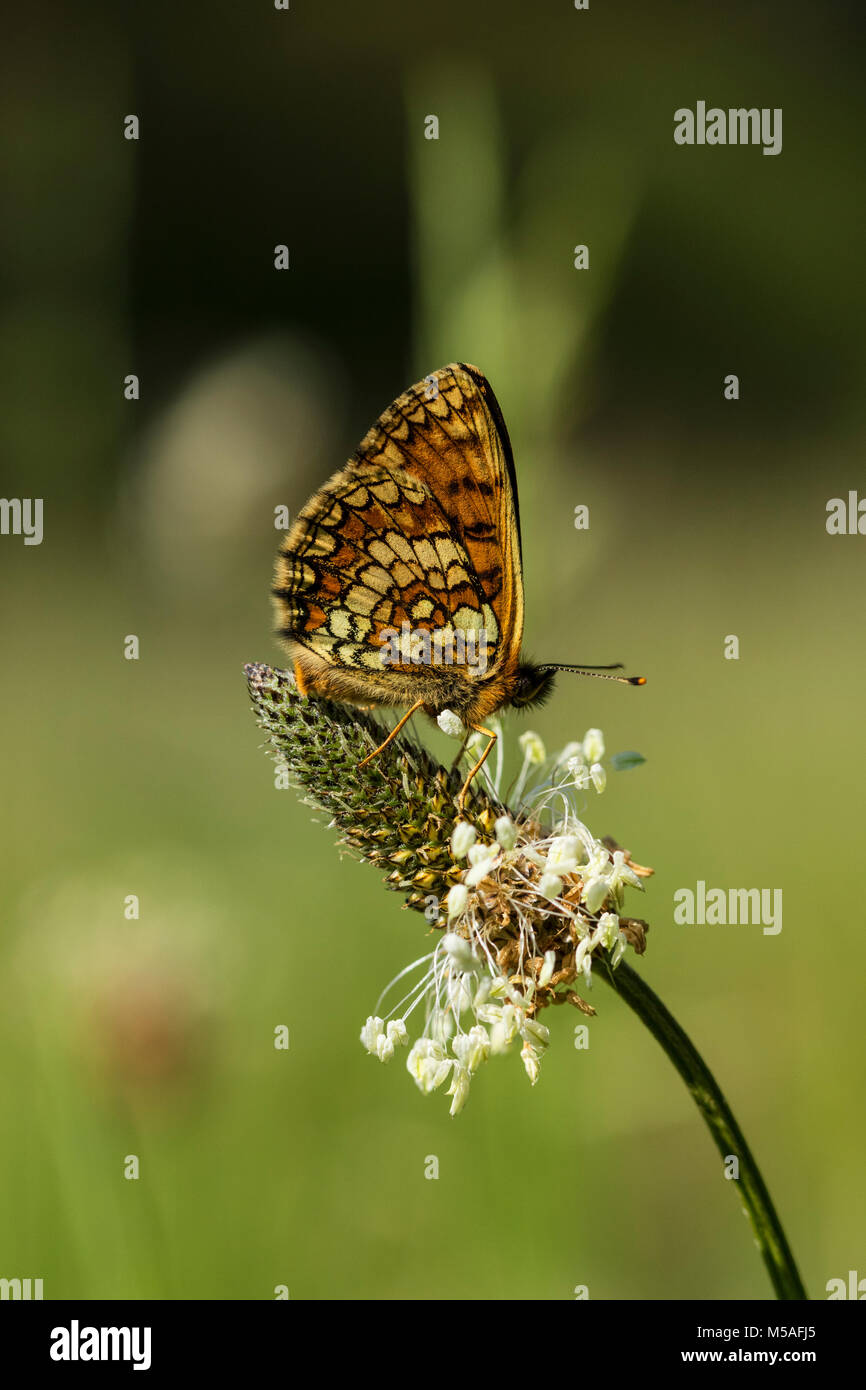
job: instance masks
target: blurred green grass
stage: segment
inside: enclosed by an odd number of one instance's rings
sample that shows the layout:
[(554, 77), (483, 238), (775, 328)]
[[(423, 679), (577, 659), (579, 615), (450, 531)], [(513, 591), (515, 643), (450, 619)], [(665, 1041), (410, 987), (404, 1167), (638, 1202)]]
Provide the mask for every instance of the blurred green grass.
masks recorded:
[[(676, 6), (574, 17), (564, 6), (527, 25), (522, 5), (459, 12), (465, 58), (455, 66), (448, 25), (390, 3), (373, 51), (366, 13), (310, 11), (282, 45), (228, 4), (209, 11), (205, 46), (197, 13), (156, 4), (139, 27), (135, 89), (120, 20), (64, 32), (63, 62), (49, 52), (44, 27), (13, 26), (1, 156), (18, 213), (2, 236), (11, 296), (0, 318), (3, 458), (15, 464), (4, 494), (46, 497), (46, 543), (34, 550), (2, 537), (3, 918), (0, 927), (0, 1276), (43, 1277), (47, 1297), (269, 1298), (281, 1283), (297, 1298), (567, 1298), (583, 1283), (593, 1298), (767, 1298), (770, 1288), (715, 1150), (678, 1078), (633, 1017), (598, 984), (588, 1052), (572, 1047), (574, 1020), (558, 1010), (539, 1085), (531, 1091), (516, 1055), (485, 1068), (461, 1117), (416, 1091), (399, 1060), (382, 1069), (364, 1054), (357, 1035), (385, 983), (425, 948), (425, 928), (273, 780), (248, 704), (241, 664), (281, 658), (270, 633), (271, 504), (299, 507), (407, 382), (456, 357), (489, 374), (515, 442), (523, 524), (528, 653), (549, 661), (623, 662), (650, 681), (640, 692), (563, 677), (548, 707), (507, 727), (536, 727), (551, 749), (600, 725), (610, 748), (639, 748), (647, 764), (611, 781), (586, 818), (656, 868), (642, 910), (652, 927), (640, 968), (716, 1071), (761, 1165), (813, 1298), (863, 1258), (864, 1055), (860, 1027), (863, 642), (861, 541), (825, 535), (824, 503), (860, 481), (864, 293), (857, 238), (839, 234), (862, 218), (861, 86), (839, 7), (789, 6), (778, 30), (764, 11), (735, 6), (724, 29)], [(673, 149), (668, 113), (699, 92), (785, 108), (785, 154)], [(784, 889), (784, 930), (674, 926), (673, 892), (696, 883)], [(133, 161), (111, 123), (140, 97), (152, 115)], [(291, 227), (293, 276), (280, 298), (263, 251)], [(129, 369), (142, 372), (143, 400), (127, 409), (117, 385)], [(720, 380), (740, 370), (743, 399), (724, 405)], [(421, 142), (425, 111), (440, 112), (443, 139)], [(375, 101), (356, 103), (358, 47)], [(590, 243), (591, 272), (572, 270), (574, 243)], [(141, 661), (122, 660), (126, 633), (141, 637)], [(740, 636), (741, 660), (722, 660), (725, 634)], [(590, 506), (590, 531), (573, 530), (576, 504)], [(274, 1051), (276, 1025), (291, 1028), (290, 1051)], [(141, 895), (140, 920), (123, 918), (129, 893)], [(124, 1156), (135, 1153), (142, 1177), (124, 1181)], [(70, 144), (89, 153), (70, 181)]]

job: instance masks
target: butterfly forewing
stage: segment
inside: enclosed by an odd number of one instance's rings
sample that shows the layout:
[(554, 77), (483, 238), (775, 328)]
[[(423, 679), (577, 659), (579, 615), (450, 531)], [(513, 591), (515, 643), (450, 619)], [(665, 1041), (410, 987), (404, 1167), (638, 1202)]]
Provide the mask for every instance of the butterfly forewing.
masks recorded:
[(274, 591), (280, 631), (294, 650), (296, 643), (330, 667), (376, 674), (376, 685), (398, 680), (402, 693), (414, 677), (420, 698), (431, 673), (409, 661), (383, 670), (382, 653), (385, 635), (407, 623), (412, 630), (472, 629), (484, 633), (487, 674), (504, 674), (516, 665), (522, 635), (523, 611), (519, 533), (510, 445), (494, 395), (480, 371), (465, 365), (450, 365), (412, 387), (384, 412), (350, 460), (305, 506), (280, 549)]

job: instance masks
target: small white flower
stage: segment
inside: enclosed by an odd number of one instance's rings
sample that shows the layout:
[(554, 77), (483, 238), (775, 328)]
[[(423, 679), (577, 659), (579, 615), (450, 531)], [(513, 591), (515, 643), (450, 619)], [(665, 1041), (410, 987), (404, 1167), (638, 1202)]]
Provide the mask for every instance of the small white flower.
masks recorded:
[(610, 891), (610, 885), (607, 879), (600, 877), (591, 877), (584, 885), (581, 897), (583, 902), (590, 913), (595, 913), (600, 909)]
[(528, 1076), (531, 1084), (534, 1086), (538, 1078), (540, 1069), (540, 1059), (536, 1050), (532, 1048), (531, 1043), (525, 1042), (521, 1050), (521, 1058)]
[(461, 720), (452, 711), (445, 709), (438, 715), (437, 720), (438, 725), (444, 734), (450, 737), (457, 739), (462, 738), (465, 732), (465, 727)]
[(597, 931), (599, 942), (609, 949), (613, 948), (619, 936), (619, 919), (617, 915), (607, 911), (600, 916)]
[(591, 934), (592, 923), (581, 912), (577, 912), (574, 917), (574, 924), (579, 940), (583, 939)]
[(451, 1085), (447, 1093), (453, 1097), (450, 1113), (453, 1116), (457, 1115), (462, 1109), (468, 1097), (471, 1079), (469, 1071), (459, 1064), (454, 1064)]
[(498, 845), (486, 845), (478, 842), (469, 848), (468, 857), (471, 868), (465, 876), (464, 882), (467, 887), (475, 887), (489, 874), (499, 861), (500, 857), (500, 850)]
[(601, 730), (594, 728), (587, 731), (583, 741), (583, 753), (586, 761), (590, 764), (600, 761), (604, 757), (605, 747)]
[(545, 1048), (549, 1045), (550, 1031), (545, 1025), (539, 1023), (534, 1019), (527, 1019), (521, 1032), (524, 1038), (537, 1048)]
[(476, 840), (477, 836), (475, 828), (468, 821), (458, 821), (454, 827), (451, 838), (451, 855), (456, 859), (464, 858)]
[(627, 948), (628, 943), (625, 934), (620, 931), (611, 957), (611, 968), (616, 969), (620, 962)]
[(528, 844), (522, 847), (522, 854), (529, 862), (542, 869), (546, 866), (546, 857), (540, 854)]
[(435, 1008), (432, 1013), (427, 1025), (429, 1036), (438, 1044), (447, 1045), (456, 1030), (456, 1025), (453, 1011), (449, 1008)]
[(611, 862), (608, 850), (598, 842), (592, 841), (588, 859), (586, 864), (582, 866), (582, 875), (585, 880), (594, 877), (607, 877)]
[(578, 852), (580, 848), (580, 841), (576, 835), (564, 835), (554, 837), (551, 842), (548, 851), (545, 868), (548, 873), (563, 876), (575, 872), (578, 866)]
[(556, 874), (548, 872), (544, 872), (539, 880), (538, 890), (540, 894), (550, 900), (555, 900), (561, 892), (563, 887), (563, 879)]
[(590, 768), (590, 777), (597, 793), (601, 793), (605, 790), (607, 779), (605, 770), (600, 762), (594, 762)]
[(388, 1022), (386, 1031), (388, 1039), (395, 1045), (407, 1046), (408, 1042), (408, 1031), (405, 1023), (402, 1018)]
[(498, 818), (495, 823), (494, 830), (495, 836), (498, 843), (505, 852), (514, 849), (517, 839), (517, 827), (509, 816), (505, 815)]
[(378, 1017), (368, 1016), (360, 1035), (360, 1040), (367, 1051), (373, 1055), (377, 1055), (378, 1050), (377, 1045), (379, 1037), (383, 1034), (384, 1030), (383, 1020)]
[[(478, 962), (468, 942), (462, 937), (454, 933), (447, 933), (442, 940), (442, 948), (448, 956), (451, 964), (458, 972), (470, 972), (477, 971)], [(454, 885), (459, 888), (462, 885)]]
[(525, 759), (531, 764), (539, 765), (545, 761), (546, 754), (544, 743), (535, 732), (527, 730), (519, 737), (518, 742), (524, 754)]
[(554, 972), (556, 960), (556, 954), (554, 950), (549, 950), (545, 953), (543, 965), (538, 977), (538, 985), (540, 988), (546, 986), (549, 982)]
[(572, 777), (575, 785), (578, 790), (585, 790), (590, 784), (590, 772), (582, 759), (572, 758), (567, 762), (567, 770)]
[(490, 1048), (489, 1038), (485, 1029), (479, 1025), (475, 1025), (466, 1033), (458, 1035), (452, 1042), (452, 1051), (460, 1063), (470, 1074), (476, 1071), (480, 1064), (488, 1059)]
[(473, 991), (471, 977), (464, 974), (456, 974), (451, 977), (446, 986), (445, 991), (448, 1007), (454, 1019), (458, 1019), (468, 1010), (472, 1007)]
[(613, 855), (613, 866), (610, 876), (611, 885), (616, 889), (627, 884), (645, 891), (644, 885), (640, 878), (626, 862), (624, 851), (616, 850)]
[(526, 1040), (521, 1050), (521, 1057), (530, 1082), (534, 1086), (538, 1079), (544, 1047), (537, 1047), (530, 1040)]
[(511, 1003), (499, 1007), (496, 1011), (497, 1016), (493, 1019), (490, 1035), (490, 1049), (492, 1053), (500, 1053), (505, 1051), (517, 1034), (519, 1021), (517, 1011)]
[(419, 1038), (413, 1046), (407, 1058), (407, 1068), (421, 1090), (430, 1093), (444, 1082), (452, 1068), (452, 1061), (446, 1057), (444, 1046), (428, 1038)]
[(376, 1054), (381, 1062), (386, 1063), (393, 1057), (395, 1050), (393, 1041), (386, 1034), (380, 1034), (376, 1043)]
[(488, 975), (484, 975), (481, 980), (473, 1000), (473, 1009), (478, 1017), (480, 1017), (480, 1011), (487, 1003), (490, 998), (494, 985), (494, 981), (492, 977)]
[(446, 902), (448, 920), (450, 921), (464, 913), (468, 900), (468, 890), (464, 884), (460, 883), (452, 886), (447, 895)]

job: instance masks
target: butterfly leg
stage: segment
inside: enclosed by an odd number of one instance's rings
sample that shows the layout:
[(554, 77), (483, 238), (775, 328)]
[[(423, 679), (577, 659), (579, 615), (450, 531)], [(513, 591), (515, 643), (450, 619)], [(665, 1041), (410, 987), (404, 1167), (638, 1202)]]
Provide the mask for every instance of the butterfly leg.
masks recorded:
[(498, 737), (497, 733), (477, 724), (472, 723), (470, 728), (486, 736), (489, 741), (481, 756), (471, 769), (465, 781), (457, 800), (458, 809), (462, 814), (467, 791), (472, 781), (486, 760)]
[(359, 767), (363, 767), (379, 755), (396, 736), (414, 713), (423, 706), (424, 701), (419, 699), (404, 715), (389, 733), (385, 740), (370, 754), (359, 764)]

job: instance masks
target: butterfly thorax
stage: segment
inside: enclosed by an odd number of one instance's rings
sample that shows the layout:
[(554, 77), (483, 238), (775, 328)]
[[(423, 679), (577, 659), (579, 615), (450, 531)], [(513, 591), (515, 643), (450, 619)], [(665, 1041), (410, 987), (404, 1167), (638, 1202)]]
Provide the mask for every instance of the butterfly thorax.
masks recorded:
[(553, 672), (541, 670), (529, 663), (520, 663), (514, 671), (495, 671), (488, 678), (475, 681), (455, 680), (450, 689), (443, 683), (439, 706), (424, 707), (427, 713), (438, 715), (443, 708), (450, 709), (468, 724), (481, 721), (504, 707), (527, 708), (543, 703), (551, 692), (555, 678)]

